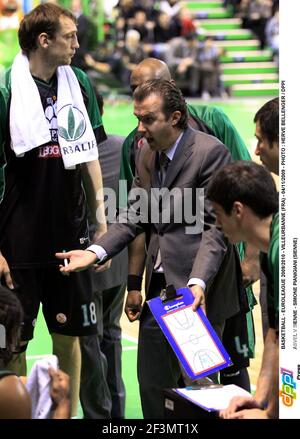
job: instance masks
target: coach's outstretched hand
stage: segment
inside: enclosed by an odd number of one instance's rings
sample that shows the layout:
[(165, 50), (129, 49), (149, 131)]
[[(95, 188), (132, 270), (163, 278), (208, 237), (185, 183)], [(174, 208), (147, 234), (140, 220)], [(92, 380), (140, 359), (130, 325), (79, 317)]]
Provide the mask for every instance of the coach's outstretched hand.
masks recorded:
[(98, 259), (96, 254), (90, 251), (84, 250), (72, 250), (68, 252), (56, 253), (55, 256), (65, 262), (59, 266), (59, 268), (62, 274), (68, 274), (71, 272), (83, 271), (96, 262), (97, 258)]

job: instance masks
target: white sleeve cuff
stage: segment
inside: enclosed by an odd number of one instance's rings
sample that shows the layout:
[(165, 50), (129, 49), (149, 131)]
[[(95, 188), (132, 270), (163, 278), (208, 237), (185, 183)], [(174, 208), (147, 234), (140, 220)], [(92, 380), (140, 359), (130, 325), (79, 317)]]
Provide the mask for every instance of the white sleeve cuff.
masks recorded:
[(189, 280), (187, 284), (187, 286), (198, 285), (205, 291), (206, 285), (204, 281), (198, 278), (193, 278), (189, 279)]
[(86, 250), (88, 250), (94, 252), (97, 256), (99, 261), (97, 262), (102, 262), (104, 258), (108, 257), (107, 256), (107, 253), (103, 247), (94, 244), (94, 245), (89, 246)]

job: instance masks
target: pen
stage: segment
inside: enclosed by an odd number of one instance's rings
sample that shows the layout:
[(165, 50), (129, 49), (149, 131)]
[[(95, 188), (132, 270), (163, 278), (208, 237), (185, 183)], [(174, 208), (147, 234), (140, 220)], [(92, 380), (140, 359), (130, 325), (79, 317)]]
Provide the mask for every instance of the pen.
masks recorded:
[[(68, 259), (66, 258), (64, 258), (64, 265), (65, 267), (68, 266)], [(63, 253), (66, 253), (66, 250), (63, 250)]]

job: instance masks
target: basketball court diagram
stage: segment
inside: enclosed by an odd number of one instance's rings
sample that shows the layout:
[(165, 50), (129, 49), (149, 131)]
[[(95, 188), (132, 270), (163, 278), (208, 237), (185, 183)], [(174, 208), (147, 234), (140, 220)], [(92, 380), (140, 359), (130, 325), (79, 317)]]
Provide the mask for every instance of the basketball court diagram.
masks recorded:
[(195, 374), (201, 373), (206, 370), (211, 369), (224, 363), (224, 359), (215, 342), (213, 336), (203, 322), (199, 314), (193, 311), (191, 306), (188, 306), (171, 314), (163, 316), (162, 317), (164, 321), (182, 354)]

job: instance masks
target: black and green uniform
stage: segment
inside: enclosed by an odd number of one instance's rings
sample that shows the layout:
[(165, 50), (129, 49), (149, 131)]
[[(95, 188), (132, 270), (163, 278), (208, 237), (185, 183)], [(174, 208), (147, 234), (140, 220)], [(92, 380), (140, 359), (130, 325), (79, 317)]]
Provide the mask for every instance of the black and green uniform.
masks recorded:
[[(0, 142), (0, 203), (1, 201), (3, 196), (4, 190), (4, 172), (5, 162), (4, 147), (3, 142)], [(4, 96), (5, 91), (0, 86), (0, 115), (5, 114), (6, 114), (6, 102)], [(5, 134), (5, 119), (0, 116), (0, 139), (3, 139)]]
[(270, 229), (270, 241), (269, 246), (268, 253), (261, 253), (260, 259), (261, 261), (261, 267), (266, 277), (267, 281), (267, 301), (269, 324), (271, 328), (278, 330), (279, 320), (279, 213), (276, 213), (273, 217)]
[(16, 373), (13, 372), (8, 370), (2, 369), (0, 369), (0, 381), (3, 377), (4, 378), (8, 376), (16, 376)]
[[(87, 209), (84, 191), (82, 185), (81, 168), (78, 164), (74, 170), (65, 170), (58, 143), (56, 111), (57, 83), (57, 78), (55, 74), (49, 83), (34, 79), (40, 94), (42, 105), (49, 123), (52, 141), (25, 153), (23, 157), (16, 157), (10, 146), (9, 123), (9, 110), (1, 112), (1, 121), (5, 123), (5, 132), (0, 139), (0, 144), (4, 150), (7, 164), (4, 171), (5, 183), (5, 192), (0, 208), (0, 247), (6, 258), (11, 268), (17, 267), (22, 268), (45, 265), (57, 262), (55, 252), (73, 248), (84, 248), (87, 243)], [(90, 120), (98, 143), (105, 140), (106, 136), (104, 131), (95, 96), (86, 75), (78, 69), (73, 68), (75, 74), (79, 81)], [(8, 109), (10, 102), (10, 70), (6, 76), (6, 100)]]
[[(34, 325), (40, 302), (42, 302), (44, 314), (50, 332), (55, 332), (67, 335), (86, 335), (97, 332), (94, 306), (90, 307), (92, 299), (92, 281), (90, 273), (82, 275), (77, 273), (66, 281), (57, 268), (59, 263), (54, 253), (75, 248), (84, 249), (89, 244), (86, 199), (82, 183), (81, 165), (71, 170), (65, 170), (58, 141), (57, 126), (57, 78), (56, 73), (48, 83), (36, 78), (34, 80), (39, 92), (42, 105), (49, 126), (51, 141), (27, 152), (18, 158), (10, 147), (9, 115), (11, 84), (10, 70), (5, 77), (5, 96), (6, 107), (0, 114), (1, 124), (5, 130), (1, 132), (0, 145), (5, 154), (6, 162), (4, 175), (5, 181), (5, 191), (0, 207), (0, 248), (10, 267), (16, 292), (23, 306), (25, 317), (22, 333), (22, 340), (32, 339)], [(72, 68), (78, 80), (97, 143), (102, 142), (106, 137), (94, 92), (86, 74), (77, 68)]]

